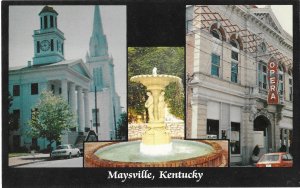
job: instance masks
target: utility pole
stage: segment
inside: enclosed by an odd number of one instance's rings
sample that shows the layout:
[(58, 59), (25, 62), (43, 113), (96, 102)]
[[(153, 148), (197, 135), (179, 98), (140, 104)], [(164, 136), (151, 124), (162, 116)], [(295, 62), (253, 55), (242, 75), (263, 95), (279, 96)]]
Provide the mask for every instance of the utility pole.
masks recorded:
[(115, 135), (115, 141), (117, 138), (117, 131), (116, 122), (115, 111), (114, 100), (113, 102), (113, 113), (114, 121)]
[[(95, 116), (96, 128), (97, 142), (98, 140), (98, 116), (97, 109), (98, 111), (97, 106), (97, 94), (96, 85), (94, 85), (95, 89), (94, 91), (95, 95)], [(100, 126), (100, 121), (99, 124)]]

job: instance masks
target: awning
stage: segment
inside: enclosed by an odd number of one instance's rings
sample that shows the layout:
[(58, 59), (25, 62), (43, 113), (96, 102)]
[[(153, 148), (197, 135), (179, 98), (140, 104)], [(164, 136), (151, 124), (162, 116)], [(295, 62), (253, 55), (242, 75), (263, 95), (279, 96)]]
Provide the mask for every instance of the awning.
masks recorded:
[(293, 128), (292, 118), (282, 117), (284, 118), (280, 120), (279, 125), (280, 128), (292, 130)]

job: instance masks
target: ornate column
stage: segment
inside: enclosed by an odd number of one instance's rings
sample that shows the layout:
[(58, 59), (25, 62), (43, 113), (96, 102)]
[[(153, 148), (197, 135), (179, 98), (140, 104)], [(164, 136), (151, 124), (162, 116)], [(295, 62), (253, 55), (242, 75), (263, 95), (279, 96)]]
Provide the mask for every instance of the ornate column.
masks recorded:
[(61, 80), (61, 91), (62, 89), (61, 95), (64, 100), (68, 102), (68, 80), (64, 79), (65, 80)]
[(80, 86), (78, 86), (77, 89), (77, 101), (78, 109), (77, 111), (78, 121), (79, 119), (78, 124), (79, 124), (78, 128), (78, 132), (84, 132), (84, 111), (82, 91), (82, 87)]
[(88, 128), (89, 128), (90, 122), (89, 120), (90, 116), (89, 111), (90, 113), (89, 104), (89, 99), (88, 94), (89, 92), (86, 88), (84, 91), (84, 103), (85, 119), (85, 127)]
[(75, 83), (72, 83), (71, 81), (69, 91), (70, 91), (69, 94), (69, 103), (73, 112), (75, 113), (76, 111), (76, 105), (75, 90)]

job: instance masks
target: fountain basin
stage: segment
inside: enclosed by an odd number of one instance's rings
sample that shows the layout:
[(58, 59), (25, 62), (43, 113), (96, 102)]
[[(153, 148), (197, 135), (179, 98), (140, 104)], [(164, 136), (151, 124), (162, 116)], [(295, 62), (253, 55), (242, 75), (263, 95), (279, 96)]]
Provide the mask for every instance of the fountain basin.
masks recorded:
[(166, 155), (160, 155), (156, 156), (150, 155), (146, 155), (139, 152), (140, 140), (139, 141), (135, 141), (116, 143), (111, 143), (103, 144), (90, 150), (85, 152), (85, 166), (92, 167), (216, 167), (221, 165), (223, 156), (221, 146), (214, 142), (209, 142), (202, 140), (201, 141), (175, 140), (172, 141), (173, 149), (171, 153), (170, 152)]

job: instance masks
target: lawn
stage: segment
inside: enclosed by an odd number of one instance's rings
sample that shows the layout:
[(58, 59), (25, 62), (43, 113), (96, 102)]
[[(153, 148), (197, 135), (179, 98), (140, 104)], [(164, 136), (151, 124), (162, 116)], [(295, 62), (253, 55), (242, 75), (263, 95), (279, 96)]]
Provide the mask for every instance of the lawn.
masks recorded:
[(31, 153), (9, 153), (9, 158), (14, 157), (24, 156), (31, 155)]

